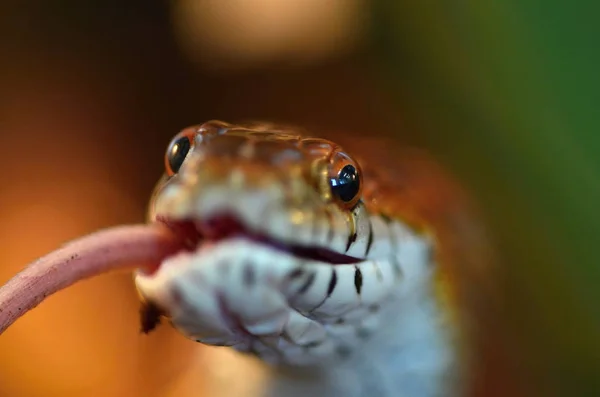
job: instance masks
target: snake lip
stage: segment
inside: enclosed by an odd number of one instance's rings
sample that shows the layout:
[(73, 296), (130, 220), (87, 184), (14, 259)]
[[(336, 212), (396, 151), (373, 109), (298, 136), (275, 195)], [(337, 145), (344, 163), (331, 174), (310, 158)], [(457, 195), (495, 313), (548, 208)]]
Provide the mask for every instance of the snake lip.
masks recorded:
[(157, 216), (156, 221), (165, 225), (181, 238), (187, 250), (194, 251), (199, 244), (214, 243), (232, 238), (246, 238), (258, 244), (264, 245), (287, 253), (303, 259), (317, 261), (334, 265), (360, 263), (363, 259), (342, 254), (326, 248), (282, 242), (267, 234), (249, 229), (238, 217), (229, 213), (221, 213), (201, 220), (191, 218), (175, 220), (165, 216)]

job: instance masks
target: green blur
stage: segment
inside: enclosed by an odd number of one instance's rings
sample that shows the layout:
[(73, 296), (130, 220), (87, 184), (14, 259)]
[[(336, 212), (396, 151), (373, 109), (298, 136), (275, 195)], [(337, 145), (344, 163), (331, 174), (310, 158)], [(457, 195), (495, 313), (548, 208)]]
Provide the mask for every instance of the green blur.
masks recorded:
[(520, 364), (541, 395), (574, 396), (600, 396), (600, 267), (598, 256), (600, 245), (600, 74), (600, 25), (597, 21), (599, 6), (553, 1), (514, 0), (494, 1), (381, 1), (376, 2), (373, 21), (375, 48), (384, 74), (380, 82), (394, 93), (402, 111), (402, 123), (415, 126), (422, 132), (421, 143), (428, 146), (470, 184), (484, 207), (503, 254), (505, 304), (508, 309), (505, 320), (507, 331), (519, 337), (514, 349), (523, 349), (524, 362)]

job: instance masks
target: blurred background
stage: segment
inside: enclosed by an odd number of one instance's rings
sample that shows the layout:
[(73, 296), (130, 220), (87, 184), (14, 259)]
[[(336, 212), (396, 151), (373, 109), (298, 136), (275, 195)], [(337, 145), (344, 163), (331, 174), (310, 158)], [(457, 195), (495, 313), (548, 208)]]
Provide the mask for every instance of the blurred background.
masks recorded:
[[(456, 175), (480, 204), (498, 250), (499, 271), (493, 278), (502, 308), (498, 312), (501, 327), (491, 331), (510, 362), (497, 371), (486, 371), (482, 385), (503, 386), (503, 395), (554, 396), (600, 396), (600, 265), (596, 256), (600, 241), (600, 135), (600, 92), (598, 39), (600, 32), (592, 5), (536, 0), (410, 2), (405, 0), (137, 0), (3, 1), (0, 7), (0, 163), (6, 177), (0, 195), (0, 282), (4, 282), (28, 262), (72, 238), (105, 226), (143, 221), (149, 194), (163, 169), (163, 155), (170, 138), (183, 127), (211, 119), (237, 120), (249, 118), (300, 124), (315, 131), (393, 141), (394, 145), (417, 145), (430, 151), (445, 168)], [(216, 396), (234, 378), (240, 386), (226, 395), (251, 396), (266, 376), (250, 362), (229, 360), (228, 354), (192, 345), (165, 326), (150, 337), (138, 336), (138, 302), (129, 274), (116, 274), (89, 280), (60, 293), (17, 322), (0, 340), (0, 397), (83, 396)], [(482, 396), (497, 395), (489, 388)]]

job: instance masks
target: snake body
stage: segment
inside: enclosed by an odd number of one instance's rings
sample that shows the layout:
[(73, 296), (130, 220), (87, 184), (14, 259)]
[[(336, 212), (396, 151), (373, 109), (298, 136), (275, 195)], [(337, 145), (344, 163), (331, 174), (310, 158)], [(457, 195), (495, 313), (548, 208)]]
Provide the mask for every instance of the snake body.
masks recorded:
[(460, 335), (452, 314), (453, 300), (439, 281), (448, 279), (443, 262), (446, 250), (440, 250), (438, 225), (430, 219), (440, 219), (441, 211), (434, 201), (445, 199), (442, 186), (433, 198), (423, 199), (425, 192), (413, 179), (398, 174), (382, 175), (381, 166), (355, 157), (333, 142), (311, 136), (295, 128), (261, 123), (234, 125), (215, 120), (183, 130), (174, 139), (167, 154), (167, 172), (158, 184), (150, 204), (150, 220), (165, 223), (189, 239), (189, 249), (167, 258), (155, 271), (139, 271), (134, 279), (149, 313), (159, 313), (188, 338), (207, 345), (224, 346), (258, 357), (279, 374), (266, 394), (284, 397), (300, 395), (410, 397), (457, 396), (464, 362), (458, 342)]

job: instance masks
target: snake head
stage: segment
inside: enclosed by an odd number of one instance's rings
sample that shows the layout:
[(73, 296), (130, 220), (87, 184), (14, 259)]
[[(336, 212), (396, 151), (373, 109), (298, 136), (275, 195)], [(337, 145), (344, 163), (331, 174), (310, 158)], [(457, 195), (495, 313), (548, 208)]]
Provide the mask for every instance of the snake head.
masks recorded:
[[(312, 364), (344, 359), (368, 345), (370, 339), (380, 339), (401, 320), (403, 311), (413, 310), (412, 293), (427, 285), (431, 271), (429, 253), (430, 241), (404, 224), (376, 211), (376, 189), (367, 189), (359, 162), (334, 142), (308, 136), (295, 129), (260, 124), (232, 125), (216, 120), (180, 131), (168, 147), (165, 161), (166, 173), (156, 187), (150, 205), (149, 220), (166, 224), (187, 242), (187, 248), (165, 259), (156, 269), (140, 271), (135, 276), (136, 285), (146, 305), (144, 330), (152, 329), (161, 314), (186, 337), (208, 345), (229, 346), (275, 364)], [(405, 328), (406, 337), (424, 330)]]

